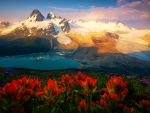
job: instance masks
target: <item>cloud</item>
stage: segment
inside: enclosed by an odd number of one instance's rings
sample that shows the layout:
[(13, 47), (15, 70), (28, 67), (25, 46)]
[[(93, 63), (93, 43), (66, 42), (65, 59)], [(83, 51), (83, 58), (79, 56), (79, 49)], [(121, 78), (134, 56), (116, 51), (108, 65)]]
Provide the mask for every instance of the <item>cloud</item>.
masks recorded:
[(127, 1), (125, 0), (117, 0), (117, 3), (120, 5), (127, 3)]
[(51, 8), (56, 10), (67, 11), (75, 11), (77, 9), (69, 8), (64, 8), (52, 6), (46, 6), (44, 7)]
[[(142, 25), (146, 22), (143, 21), (146, 21), (150, 23), (150, 13), (149, 0), (145, 0), (133, 2), (130, 2), (130, 3), (125, 0), (118, 0), (118, 3), (123, 5), (119, 5), (118, 7), (102, 7), (90, 6), (89, 9), (80, 9), (69, 12), (60, 12), (58, 11), (56, 15), (58, 15), (64, 17), (68, 19), (78, 20), (82, 19), (83, 20), (91, 20), (100, 21), (104, 20), (111, 21), (118, 21), (118, 20), (122, 22), (132, 22), (132, 26), (135, 22), (137, 23), (139, 22), (138, 26), (146, 26), (146, 27), (149, 25)], [(150, 29), (150, 26), (149, 27)]]
[(66, 16), (66, 18), (77, 20), (81, 19), (86, 20), (98, 20), (102, 19), (117, 20), (123, 20), (121, 21), (128, 20), (138, 20), (150, 18), (150, 12), (142, 10), (135, 9), (127, 7), (121, 7), (117, 8), (111, 7), (106, 8), (102, 7), (90, 7), (90, 9), (88, 10), (83, 11), (67, 13), (62, 13), (64, 12), (58, 13), (65, 16)]
[(129, 4), (130, 7), (134, 7), (140, 5), (141, 3), (141, 1), (135, 1), (137, 2), (133, 2)]

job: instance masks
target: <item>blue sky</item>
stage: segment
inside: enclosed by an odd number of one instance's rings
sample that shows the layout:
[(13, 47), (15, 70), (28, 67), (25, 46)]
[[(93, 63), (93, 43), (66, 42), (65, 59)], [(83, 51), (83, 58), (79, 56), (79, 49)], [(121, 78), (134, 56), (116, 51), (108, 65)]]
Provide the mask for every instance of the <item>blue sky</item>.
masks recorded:
[(0, 21), (8, 21), (11, 23), (24, 20), (31, 14), (32, 10), (37, 9), (46, 17), (46, 16), (49, 12), (53, 12), (58, 16), (65, 17), (63, 18), (69, 19), (80, 20), (78, 19), (88, 20), (92, 20), (108, 22), (113, 22), (120, 21), (131, 27), (135, 27), (139, 29), (150, 29), (150, 0), (0, 0)]

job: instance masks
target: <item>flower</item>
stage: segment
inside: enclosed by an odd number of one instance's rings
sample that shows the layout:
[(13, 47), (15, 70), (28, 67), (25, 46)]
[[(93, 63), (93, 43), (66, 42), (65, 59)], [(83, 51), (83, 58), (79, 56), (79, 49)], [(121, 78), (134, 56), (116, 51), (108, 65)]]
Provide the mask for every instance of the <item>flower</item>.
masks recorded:
[(145, 106), (145, 107), (150, 105), (150, 101), (148, 100), (142, 99), (141, 101), (140, 99), (140, 103), (139, 101), (140, 105)]
[(4, 76), (7, 77), (8, 75), (13, 73), (13, 69), (12, 68), (8, 68), (4, 73)]
[(88, 110), (88, 106), (85, 100), (83, 99), (79, 102), (78, 107), (78, 109), (81, 110), (87, 111)]
[(110, 99), (117, 99), (119, 95), (118, 95), (114, 93), (110, 93), (108, 94)]
[(39, 95), (43, 96), (43, 98), (45, 98), (48, 102), (49, 103), (54, 103), (56, 98), (58, 98), (58, 97), (62, 92), (64, 89), (65, 88), (59, 88), (56, 80), (52, 81), (54, 80), (49, 79), (46, 86), (42, 89), (44, 90), (39, 90), (36, 94), (36, 96), (40, 96)]
[(77, 74), (78, 75), (72, 75), (72, 77), (74, 81), (75, 84), (78, 85), (79, 85), (79, 81), (82, 80), (86, 80), (84, 79), (88, 76), (84, 74), (79, 71)]
[(79, 83), (81, 87), (83, 87), (84, 90), (83, 93), (86, 94), (92, 93), (96, 92), (97, 88), (96, 84), (98, 80), (96, 79), (94, 79), (88, 76), (88, 77), (85, 78), (85, 80), (80, 80)]
[(127, 106), (121, 103), (118, 103), (117, 105), (118, 107), (123, 109), (124, 108)]
[(107, 92), (110, 98), (113, 99), (118, 99), (116, 98), (124, 99), (125, 95), (128, 93), (128, 89), (126, 87), (128, 83), (127, 81), (123, 82), (122, 77), (118, 76), (120, 77), (115, 77), (111, 76), (110, 79), (106, 84), (106, 87), (108, 88), (102, 88), (103, 91)]
[(7, 83), (4, 87), (6, 94), (11, 95), (15, 94), (17, 90), (17, 87), (15, 83), (17, 82), (15, 81), (14, 81), (10, 84), (11, 83)]
[(102, 97), (100, 100), (100, 105), (104, 107), (107, 107), (108, 109), (109, 105)]
[(61, 79), (60, 80), (60, 84), (64, 86), (70, 86), (73, 81), (71, 77), (67, 74), (66, 75), (62, 75)]
[(147, 87), (149, 85), (147, 81), (144, 79), (145, 80), (141, 80), (140, 83), (143, 87)]
[(98, 105), (98, 101), (94, 102), (93, 100), (91, 104), (93, 107), (97, 107)]
[[(12, 82), (8, 83), (7, 83), (2, 87), (0, 87), (0, 103), (2, 106), (2, 108), (8, 107), (9, 109), (7, 110), (11, 110), (14, 113), (23, 113), (23, 109), (21, 109), (25, 101), (26, 101), (32, 96), (34, 96), (34, 94), (40, 87), (41, 83), (42, 82), (37, 79), (35, 79), (29, 78), (29, 80), (26, 76), (20, 79), (14, 80)], [(15, 110), (14, 107), (14, 106), (16, 106)]]

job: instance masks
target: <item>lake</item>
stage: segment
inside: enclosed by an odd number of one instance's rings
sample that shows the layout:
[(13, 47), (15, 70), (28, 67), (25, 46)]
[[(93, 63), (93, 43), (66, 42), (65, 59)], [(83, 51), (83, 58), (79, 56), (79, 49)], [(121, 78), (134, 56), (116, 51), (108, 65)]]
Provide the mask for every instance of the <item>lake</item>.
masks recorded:
[(38, 70), (55, 70), (71, 68), (75, 68), (79, 66), (79, 63), (75, 61), (64, 57), (51, 54), (42, 53), (40, 54), (33, 54), (17, 56), (1, 57), (0, 58), (0, 66), (5, 67), (20, 68), (24, 68)]

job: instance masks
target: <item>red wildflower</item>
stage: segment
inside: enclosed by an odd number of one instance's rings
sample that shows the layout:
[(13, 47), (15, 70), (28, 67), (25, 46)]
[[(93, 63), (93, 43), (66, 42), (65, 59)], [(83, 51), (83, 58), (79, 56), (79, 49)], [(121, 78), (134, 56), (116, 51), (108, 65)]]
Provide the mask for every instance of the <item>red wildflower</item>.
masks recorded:
[[(13, 95), (15, 93), (17, 89), (16, 84), (13, 83), (15, 82), (11, 83), (7, 89), (6, 88), (6, 93), (9, 95)], [(9, 83), (8, 82), (8, 84), (9, 84)], [(7, 86), (7, 85), (6, 84), (6, 86)]]
[(127, 84), (127, 81), (123, 82), (122, 77), (119, 77), (121, 76), (114, 78), (116, 77), (111, 76), (110, 79), (106, 84), (106, 87), (108, 88), (102, 88), (103, 91), (107, 92), (112, 99), (114, 98), (115, 100), (117, 98), (124, 99), (125, 95), (128, 93), (128, 89), (126, 88)]
[(92, 101), (92, 105), (93, 107), (97, 107), (98, 105), (98, 101), (94, 102), (95, 101)]
[(87, 111), (88, 110), (88, 106), (85, 100), (83, 99), (79, 102), (78, 107), (78, 109), (81, 110)]
[[(9, 106), (9, 110), (11, 109), (13, 113), (17, 112), (18, 113), (22, 113), (23, 111), (23, 110), (19, 108), (22, 108), (23, 103), (29, 99), (30, 97), (30, 96), (34, 95), (34, 91), (35, 93), (37, 89), (41, 87), (40, 86), (41, 82), (36, 79), (27, 79), (27, 77), (26, 76), (21, 79), (14, 80), (10, 83), (5, 83), (7, 84), (2, 87), (0, 87), (0, 98), (6, 98), (4, 99), (0, 99), (0, 101), (2, 104), (2, 109), (5, 105), (5, 107)], [(17, 105), (16, 109), (13, 109), (15, 105), (16, 107)]]
[(125, 106), (124, 104), (120, 103), (117, 105), (118, 107), (123, 109)]
[(23, 83), (27, 83), (27, 79), (28, 80), (26, 76), (25, 75), (22, 79), (22, 80)]
[(141, 99), (139, 103), (141, 103), (139, 104), (146, 107), (150, 105), (150, 101), (148, 100), (142, 99), (142, 101)]
[(109, 105), (102, 97), (100, 100), (100, 105), (104, 107), (109, 107)]
[(84, 89), (83, 93), (86, 94), (88, 94), (92, 92), (95, 92), (97, 89), (96, 82), (97, 84), (97, 79), (94, 79), (90, 77), (86, 77), (85, 80), (80, 80), (79, 82), (80, 86), (84, 88)]
[(61, 80), (60, 78), (60, 83), (62, 86), (66, 86), (69, 87), (72, 83), (73, 81), (71, 77), (67, 74), (66, 75), (62, 75)]
[(60, 94), (61, 92), (62, 94), (63, 88), (59, 88), (57, 84), (57, 81), (56, 80), (52, 81), (53, 80), (49, 79), (46, 86), (43, 88), (43, 90), (36, 93), (36, 96), (41, 95), (43, 95), (45, 99), (49, 102), (54, 102), (54, 101)]
[(118, 95), (114, 93), (110, 93), (108, 94), (110, 99), (117, 99), (118, 97)]
[(104, 93), (101, 97), (104, 99), (109, 99), (109, 95), (108, 97), (107, 93)]
[(72, 77), (74, 81), (75, 84), (78, 85), (79, 85), (79, 81), (82, 80), (86, 80), (84, 79), (88, 76), (84, 74), (79, 71), (77, 74), (78, 75), (72, 75)]

